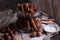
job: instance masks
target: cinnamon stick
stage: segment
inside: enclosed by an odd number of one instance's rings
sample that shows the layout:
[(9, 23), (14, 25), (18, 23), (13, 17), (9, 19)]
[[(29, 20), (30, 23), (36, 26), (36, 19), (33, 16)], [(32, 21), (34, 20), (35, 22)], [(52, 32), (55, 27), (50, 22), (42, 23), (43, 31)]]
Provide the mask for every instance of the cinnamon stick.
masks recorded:
[(35, 23), (38, 29), (40, 28), (40, 21), (38, 17), (34, 19), (35, 21)]
[(22, 13), (24, 13), (24, 8), (22, 4)]
[(27, 22), (27, 30), (30, 31), (30, 23), (28, 19)]
[(30, 18), (31, 22), (33, 26), (34, 30), (38, 30), (33, 18)]

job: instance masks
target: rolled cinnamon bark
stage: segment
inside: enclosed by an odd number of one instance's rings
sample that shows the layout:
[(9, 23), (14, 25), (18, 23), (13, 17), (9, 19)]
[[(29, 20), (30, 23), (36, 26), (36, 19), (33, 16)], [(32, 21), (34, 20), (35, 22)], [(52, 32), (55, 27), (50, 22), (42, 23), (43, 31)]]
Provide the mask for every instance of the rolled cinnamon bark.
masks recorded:
[(30, 36), (31, 37), (36, 37), (36, 33), (37, 32), (33, 31)]
[(19, 29), (15, 26), (12, 26), (12, 28), (10, 28), (12, 33), (16, 35), (18, 32), (17, 30)]
[(16, 40), (15, 37), (14, 33), (13, 35), (12, 33), (12, 39), (10, 40)]
[(35, 36), (40, 37), (42, 33), (39, 31), (37, 31), (37, 35)]
[(27, 30), (29, 33), (30, 29), (30, 23), (28, 19), (27, 21)]
[(11, 38), (11, 40), (14, 40), (14, 36), (15, 36), (13, 32), (13, 31), (10, 30), (9, 34)]
[(34, 5), (30, 5), (29, 11), (32, 13), (36, 12), (36, 7), (35, 9)]
[(11, 40), (11, 36), (9, 36), (9, 33), (5, 33), (5, 39), (7, 40)]
[(31, 33), (30, 37), (36, 37), (36, 30), (35, 32), (33, 28), (31, 28)]
[(18, 7), (20, 7), (22, 5), (18, 3)]
[(24, 13), (24, 8), (22, 3), (22, 13)]
[(35, 23), (38, 29), (40, 28), (40, 20), (39, 19), (41, 18), (35, 18), (34, 21), (35, 19)]
[(18, 4), (18, 10), (21, 11), (22, 11), (22, 5), (20, 4)]
[(34, 29), (34, 30), (38, 30), (33, 18), (31, 16), (30, 18), (31, 22)]
[(25, 3), (25, 11), (28, 12), (29, 10), (29, 4), (27, 3)]
[(37, 37), (41, 36), (43, 32), (42, 28), (41, 28), (39, 29), (38, 29), (37, 33)]

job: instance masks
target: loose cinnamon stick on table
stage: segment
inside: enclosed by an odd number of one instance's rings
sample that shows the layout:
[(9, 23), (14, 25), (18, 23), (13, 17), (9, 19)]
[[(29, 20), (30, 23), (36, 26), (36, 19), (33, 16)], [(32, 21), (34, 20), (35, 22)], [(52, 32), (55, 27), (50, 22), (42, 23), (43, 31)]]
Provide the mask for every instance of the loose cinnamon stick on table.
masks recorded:
[(41, 21), (55, 21), (55, 19), (44, 19)]

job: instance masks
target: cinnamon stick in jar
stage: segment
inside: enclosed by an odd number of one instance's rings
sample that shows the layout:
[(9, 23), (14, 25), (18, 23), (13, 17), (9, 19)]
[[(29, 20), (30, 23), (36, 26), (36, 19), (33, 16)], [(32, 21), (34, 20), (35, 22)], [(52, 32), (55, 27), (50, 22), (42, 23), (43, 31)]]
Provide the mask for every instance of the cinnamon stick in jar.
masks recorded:
[(43, 32), (43, 30), (40, 26), (40, 30), (39, 28), (37, 32), (37, 37), (41, 36)]
[(36, 37), (36, 30), (35, 32), (33, 28), (31, 28), (31, 33), (30, 37)]
[(22, 12), (23, 13), (24, 13), (24, 9), (23, 4), (18, 4), (18, 10)]
[(30, 5), (29, 10), (31, 13), (37, 12), (36, 11), (36, 7), (35, 9), (34, 5)]
[(29, 3), (25, 3), (25, 11), (28, 12), (29, 10)]
[(38, 29), (39, 29), (41, 25), (40, 20), (40, 18), (38, 17), (33, 19), (35, 20), (35, 23), (36, 25)]
[(18, 3), (18, 7), (20, 7), (22, 5)]
[(22, 13), (24, 13), (24, 8), (22, 3)]
[(27, 21), (27, 30), (29, 33), (30, 29), (30, 23), (28, 19)]
[(18, 3), (18, 11), (22, 11), (22, 5)]
[(34, 19), (30, 17), (31, 22), (34, 29), (34, 30), (38, 30), (36, 25)]
[(38, 34), (35, 36), (40, 37), (42, 33), (39, 31), (35, 32)]

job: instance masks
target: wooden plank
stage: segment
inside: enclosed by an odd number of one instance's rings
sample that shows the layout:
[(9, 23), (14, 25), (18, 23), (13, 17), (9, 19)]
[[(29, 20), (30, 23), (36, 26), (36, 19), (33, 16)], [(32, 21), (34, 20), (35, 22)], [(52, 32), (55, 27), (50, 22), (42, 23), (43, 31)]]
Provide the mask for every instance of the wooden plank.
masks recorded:
[(54, 18), (53, 11), (52, 5), (52, 1), (51, 0), (47, 0), (47, 11), (50, 17), (53, 18)]
[(56, 20), (56, 21), (60, 26), (60, 1), (58, 0), (53, 0), (52, 3), (53, 1), (53, 6), (52, 4), (53, 8), (54, 16)]

